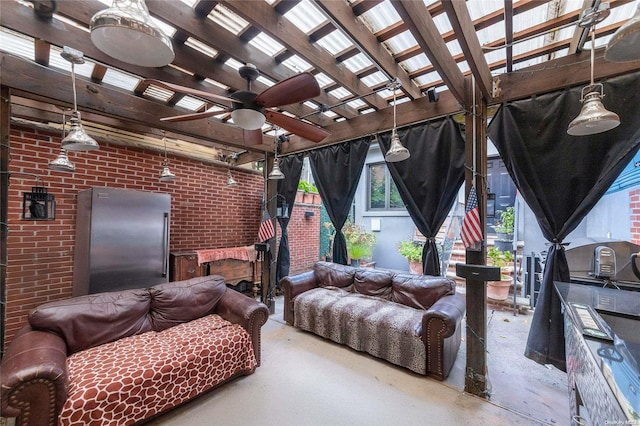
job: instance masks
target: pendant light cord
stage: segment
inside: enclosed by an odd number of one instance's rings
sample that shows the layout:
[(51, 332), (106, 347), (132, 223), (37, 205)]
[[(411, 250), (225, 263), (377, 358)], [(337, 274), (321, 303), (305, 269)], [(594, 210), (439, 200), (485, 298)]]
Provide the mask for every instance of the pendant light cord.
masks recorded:
[(74, 107), (74, 111), (77, 111), (77, 100), (76, 87), (75, 68), (75, 64), (73, 60), (71, 62), (72, 83), (73, 93)]
[(594, 84), (594, 72), (595, 52), (595, 22), (592, 27), (592, 36), (591, 57), (591, 75), (590, 73), (591, 81), (591, 88), (593, 88)]

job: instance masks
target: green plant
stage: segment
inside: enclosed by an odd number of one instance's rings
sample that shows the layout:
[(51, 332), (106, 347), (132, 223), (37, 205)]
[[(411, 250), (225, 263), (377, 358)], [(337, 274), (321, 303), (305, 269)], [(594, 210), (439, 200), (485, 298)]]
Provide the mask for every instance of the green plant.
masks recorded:
[(422, 254), (424, 243), (419, 241), (409, 240), (402, 240), (398, 246), (398, 252), (407, 259), (411, 262), (420, 262), (422, 259)]
[(300, 180), (298, 184), (298, 189), (301, 190), (306, 193), (312, 193), (317, 194), (318, 192), (316, 186), (309, 182)]
[(497, 233), (513, 234), (515, 221), (515, 207), (507, 207), (505, 211), (500, 211), (500, 217), (498, 221), (496, 221), (494, 228)]
[[(514, 259), (512, 252), (508, 251), (501, 251), (494, 246), (491, 246), (487, 252), (487, 256), (491, 261), (492, 265), (498, 267), (503, 268), (513, 261)], [(501, 274), (501, 278), (504, 279), (510, 278), (507, 275)]]
[(372, 255), (376, 240), (376, 235), (372, 232), (366, 231), (363, 227), (349, 222), (344, 226), (342, 231), (345, 237), (348, 252), (351, 258), (355, 260), (360, 259), (370, 258)]

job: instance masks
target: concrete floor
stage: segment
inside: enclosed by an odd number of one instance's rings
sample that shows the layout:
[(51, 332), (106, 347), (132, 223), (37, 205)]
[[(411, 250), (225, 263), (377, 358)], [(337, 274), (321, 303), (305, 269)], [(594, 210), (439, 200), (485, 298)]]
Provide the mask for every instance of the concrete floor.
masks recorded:
[(295, 425), (458, 425), (463, 424), (486, 425), (552, 425), (569, 423), (569, 410), (565, 374), (530, 361), (522, 355), (532, 314), (514, 316), (512, 311), (489, 311), (487, 361), (492, 389), (490, 401), (463, 392), (466, 348), (463, 343), (450, 377), (443, 383), (417, 374), (286, 325), (282, 319), (282, 301), (279, 297), (276, 312), (262, 329), (262, 364), (253, 375), (240, 378), (152, 421), (150, 425), (276, 425), (280, 426)]

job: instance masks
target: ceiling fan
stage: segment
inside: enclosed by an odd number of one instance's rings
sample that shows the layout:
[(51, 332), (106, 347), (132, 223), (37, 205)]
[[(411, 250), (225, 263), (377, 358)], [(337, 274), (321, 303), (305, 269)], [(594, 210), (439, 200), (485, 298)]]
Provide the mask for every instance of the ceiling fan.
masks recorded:
[(306, 101), (320, 94), (320, 88), (314, 76), (307, 72), (300, 73), (279, 82), (259, 94), (251, 91), (251, 83), (257, 79), (259, 72), (254, 65), (248, 64), (239, 68), (239, 73), (247, 82), (247, 89), (234, 92), (227, 97), (187, 87), (152, 79), (146, 79), (145, 82), (176, 92), (191, 95), (215, 102), (221, 102), (232, 103), (226, 110), (208, 111), (161, 118), (161, 121), (176, 122), (187, 121), (206, 118), (220, 114), (225, 111), (230, 111), (234, 123), (243, 129), (245, 144), (250, 145), (260, 144), (262, 140), (262, 125), (267, 121), (301, 137), (318, 143), (330, 134), (324, 129), (279, 112), (270, 108), (283, 106)]

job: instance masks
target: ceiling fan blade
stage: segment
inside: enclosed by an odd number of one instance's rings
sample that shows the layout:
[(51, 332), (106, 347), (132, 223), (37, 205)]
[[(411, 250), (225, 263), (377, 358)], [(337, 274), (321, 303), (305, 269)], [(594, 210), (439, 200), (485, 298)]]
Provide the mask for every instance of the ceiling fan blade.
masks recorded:
[(153, 79), (144, 79), (145, 84), (146, 83), (152, 84), (175, 92), (187, 94), (202, 98), (214, 102), (218, 102), (223, 101), (228, 103), (231, 102), (237, 102), (233, 99), (225, 96), (217, 95), (216, 94), (186, 87)]
[(276, 125), (284, 129), (301, 137), (315, 142), (319, 142), (329, 136), (329, 133), (323, 129), (307, 123), (300, 120), (278, 112), (270, 110), (265, 112), (267, 120)]
[(263, 134), (261, 129), (257, 129), (255, 130), (243, 130), (244, 141), (246, 146), (253, 146), (261, 144), (263, 141)]
[(160, 118), (160, 121), (171, 122), (179, 122), (188, 121), (207, 118), (212, 116), (219, 115), (226, 112), (226, 110), (220, 110), (216, 111), (208, 111), (196, 113), (187, 114), (175, 116), (167, 117)]
[(287, 105), (302, 102), (320, 95), (320, 88), (314, 76), (308, 72), (304, 72), (293, 76), (277, 83), (264, 91), (255, 98), (255, 103), (265, 108)]

